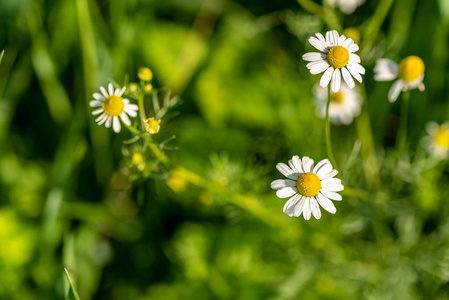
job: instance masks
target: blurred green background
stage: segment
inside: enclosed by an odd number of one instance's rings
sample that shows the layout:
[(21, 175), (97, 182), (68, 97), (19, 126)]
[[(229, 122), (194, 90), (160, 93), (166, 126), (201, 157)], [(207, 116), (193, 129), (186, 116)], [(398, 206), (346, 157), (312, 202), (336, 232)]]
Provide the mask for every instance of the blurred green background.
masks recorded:
[[(317, 1), (195, 0), (96, 0), (0, 0), (0, 48), (6, 49), (0, 71), (0, 299), (64, 299), (68, 287), (63, 270), (66, 266), (82, 299), (449, 299), (449, 170), (445, 161), (433, 167), (400, 163), (393, 147), (400, 120), (398, 103), (390, 104), (386, 99), (391, 83), (374, 83), (372, 68), (376, 59), (383, 56), (398, 60), (408, 55), (419, 55), (426, 65), (426, 92), (411, 91), (409, 132), (411, 157), (424, 155), (419, 142), (427, 120), (441, 122), (448, 119), (448, 51), (449, 5), (447, 0), (368, 0), (349, 17)], [(317, 161), (326, 158), (323, 121), (316, 116), (312, 101), (312, 87), (320, 78), (310, 75), (301, 56), (312, 49), (307, 40), (310, 35), (330, 29), (357, 28), (361, 33), (361, 53), (368, 100), (368, 106), (382, 178), (382, 186), (369, 190), (357, 151), (352, 164), (347, 163), (358, 135), (356, 125), (332, 127), (334, 148), (348, 189), (364, 190), (358, 195), (345, 192), (334, 216), (323, 211), (322, 220), (289, 217), (281, 212), (285, 201), (276, 197), (269, 182), (283, 176), (274, 168), (277, 162), (287, 162), (292, 155), (309, 156)], [(171, 168), (178, 170), (163, 178), (132, 179), (122, 171), (130, 159), (121, 153), (122, 141), (132, 136), (125, 128), (119, 135), (95, 124), (88, 103), (99, 86), (114, 80), (122, 85), (126, 74), (135, 82), (137, 69), (144, 65), (154, 70), (154, 86), (166, 86), (183, 99), (177, 117), (163, 122), (159, 140), (176, 133), (175, 145), (180, 149), (169, 153)]]

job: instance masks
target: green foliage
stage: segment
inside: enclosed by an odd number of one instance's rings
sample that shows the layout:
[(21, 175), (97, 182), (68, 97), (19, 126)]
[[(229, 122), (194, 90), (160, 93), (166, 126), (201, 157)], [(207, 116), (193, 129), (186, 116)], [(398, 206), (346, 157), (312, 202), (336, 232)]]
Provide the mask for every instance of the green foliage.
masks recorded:
[[(447, 80), (448, 58), (449, 6), (446, 0), (368, 0), (349, 16), (321, 1), (174, 0), (160, 1), (17, 0), (0, 2), (0, 88), (0, 299), (246, 299), (448, 299), (449, 263), (449, 177), (447, 160), (431, 157), (421, 142), (427, 121), (445, 122), (449, 115)], [(326, 158), (324, 121), (315, 114), (313, 88), (320, 78), (309, 74), (301, 55), (314, 50), (307, 41), (313, 33), (352, 27), (361, 32), (360, 55), (366, 71), (361, 87), (367, 98), (361, 116), (350, 126), (331, 126), (333, 148), (345, 186), (335, 216), (322, 210), (322, 219), (290, 218), (281, 212), (286, 201), (277, 198), (269, 183), (283, 176), (274, 167), (279, 162), (287, 162), (292, 155), (309, 156), (316, 161)], [(398, 61), (409, 54), (421, 57), (425, 64), (425, 91), (411, 90), (406, 135), (400, 147), (396, 143), (405, 116), (401, 112), (402, 97), (392, 104), (386, 99), (391, 83), (373, 81), (373, 65), (378, 58), (387, 57)], [(126, 98), (145, 109), (118, 133), (95, 123), (89, 103), (94, 92), (110, 82), (127, 87)], [(145, 119), (161, 120), (159, 133), (151, 134), (145, 131)], [(155, 73), (151, 81), (139, 81), (137, 69), (147, 66)]]

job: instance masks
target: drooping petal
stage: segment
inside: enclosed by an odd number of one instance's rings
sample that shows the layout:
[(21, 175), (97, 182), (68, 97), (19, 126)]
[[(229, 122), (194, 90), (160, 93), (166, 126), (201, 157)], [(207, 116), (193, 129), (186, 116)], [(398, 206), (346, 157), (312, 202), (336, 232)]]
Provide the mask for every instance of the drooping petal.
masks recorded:
[(374, 69), (375, 74), (373, 78), (377, 81), (388, 81), (396, 79), (398, 75), (398, 64), (392, 60), (391, 59), (387, 59), (383, 58), (385, 59), (378, 59), (376, 62)]
[(300, 200), (296, 206), (294, 211), (294, 215), (295, 217), (299, 217), (303, 211), (304, 210), (306, 197), (302, 196), (301, 196)]
[(122, 112), (120, 115), (120, 117), (124, 124), (126, 124), (128, 126), (132, 125), (131, 124), (131, 122), (128, 116), (125, 112)]
[(403, 81), (400, 79), (399, 79), (395, 81), (389, 91), (388, 96), (390, 102), (395, 102), (397, 99), (403, 87)]
[(335, 206), (332, 201), (320, 193), (316, 196), (316, 200), (317, 199), (319, 204), (327, 211), (333, 214), (337, 213), (336, 212), (336, 210)]
[(112, 117), (111, 116), (107, 116), (109, 117), (107, 118), (105, 126), (108, 128), (110, 128), (112, 124)]
[(118, 133), (119, 131), (120, 133), (121, 127), (119, 117), (115, 116), (114, 118), (113, 116), (113, 128), (114, 132)]
[(339, 91), (341, 84), (341, 76), (340, 71), (339, 69), (335, 69), (332, 75), (331, 86), (331, 90), (335, 93), (337, 93)]
[(341, 70), (344, 81), (345, 81), (349, 88), (351, 88), (351, 89), (355, 87), (355, 83), (353, 79), (348, 70), (344, 67)]
[(334, 73), (334, 69), (333, 67), (329, 67), (324, 73), (321, 78), (320, 82), (320, 86), (324, 88), (327, 87), (332, 77), (333, 71)]
[(316, 197), (311, 197), (310, 200), (310, 207), (312, 211), (313, 216), (317, 219), (320, 219), (321, 217), (321, 212), (318, 204), (315, 198)]

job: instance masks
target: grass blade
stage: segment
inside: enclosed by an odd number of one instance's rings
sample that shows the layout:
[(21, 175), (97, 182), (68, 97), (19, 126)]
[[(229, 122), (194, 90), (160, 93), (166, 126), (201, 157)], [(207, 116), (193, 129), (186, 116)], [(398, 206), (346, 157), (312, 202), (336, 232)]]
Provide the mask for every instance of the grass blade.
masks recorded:
[(69, 290), (66, 297), (66, 300), (80, 300), (80, 299), (76, 290), (73, 284), (67, 269), (65, 267), (64, 270), (66, 274), (69, 284)]

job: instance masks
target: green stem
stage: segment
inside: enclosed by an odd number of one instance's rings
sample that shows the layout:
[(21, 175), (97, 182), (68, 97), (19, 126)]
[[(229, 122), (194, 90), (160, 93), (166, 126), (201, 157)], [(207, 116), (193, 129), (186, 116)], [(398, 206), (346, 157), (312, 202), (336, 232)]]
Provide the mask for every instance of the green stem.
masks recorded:
[(331, 98), (331, 88), (329, 84), (328, 91), (328, 99), (326, 108), (325, 129), (326, 146), (327, 150), (327, 154), (334, 168), (338, 170), (338, 168), (332, 149), (331, 138), (330, 127), (329, 114), (329, 110)]
[(146, 118), (145, 110), (144, 105), (144, 93), (140, 93), (137, 100), (138, 100), (139, 112), (140, 117), (141, 121), (142, 129), (145, 128), (144, 126)]
[(370, 188), (374, 188), (380, 184), (380, 173), (378, 164), (375, 153), (375, 149), (370, 117), (368, 111), (368, 105), (367, 96), (364, 83), (361, 87), (362, 100), (363, 99), (360, 116), (356, 120), (357, 131), (358, 137), (361, 143), (361, 151), (364, 171), (367, 183)]
[(401, 119), (401, 126), (398, 133), (397, 142), (397, 147), (399, 151), (399, 154), (403, 154), (405, 152), (407, 145), (407, 133), (408, 115), (410, 94), (410, 90), (406, 90), (408, 91), (403, 92), (400, 115)]

